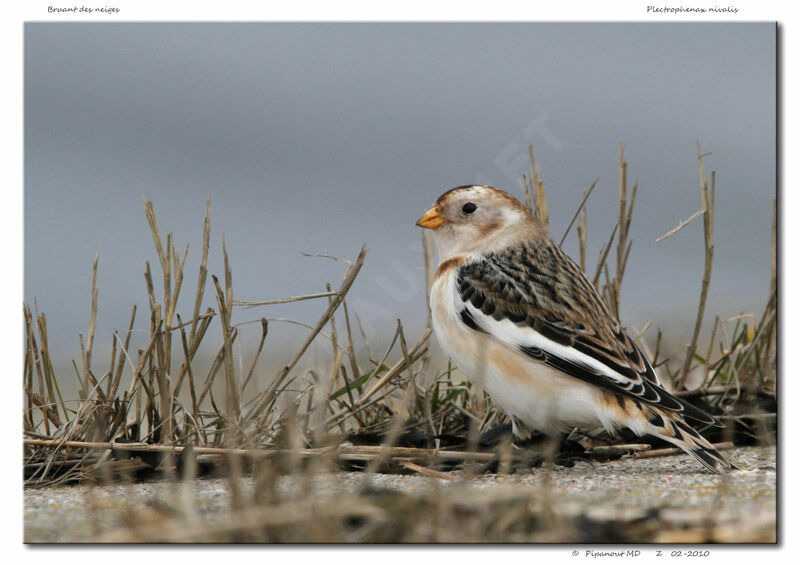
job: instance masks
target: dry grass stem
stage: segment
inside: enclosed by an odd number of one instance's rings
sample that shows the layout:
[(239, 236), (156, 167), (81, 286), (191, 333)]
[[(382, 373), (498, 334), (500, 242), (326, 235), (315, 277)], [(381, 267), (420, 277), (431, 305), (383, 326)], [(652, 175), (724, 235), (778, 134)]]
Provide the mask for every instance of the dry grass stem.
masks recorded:
[(566, 229), (562, 237), (559, 242), (559, 246), (563, 245), (573, 225), (580, 215), (584, 210), (585, 205), (588, 199), (595, 187), (600, 177), (594, 178), (594, 180), (588, 190), (584, 192), (583, 197), (576, 211)]
[[(679, 455), (684, 453), (680, 448), (665, 448), (663, 449), (657, 449), (644, 451), (640, 451), (633, 453), (632, 457), (639, 459), (650, 458), (674, 455)], [(735, 445), (731, 442), (723, 442), (721, 443), (713, 444), (718, 451), (723, 451), (733, 449)]]
[(536, 164), (533, 145), (528, 146), (531, 164), (535, 203), (535, 216), (547, 232), (549, 230), (549, 219), (544, 184), (539, 177), (538, 168)]
[(687, 226), (693, 221), (704, 214), (706, 210), (700, 209), (687, 219), (681, 222), (674, 228), (654, 241), (658, 243), (670, 237), (678, 232), (682, 229)]
[(697, 315), (691, 341), (688, 347), (682, 368), (676, 383), (678, 388), (683, 385), (691, 367), (701, 330), (709, 288), (713, 262), (714, 249), (713, 240), (714, 204), (715, 184), (715, 172), (712, 170), (710, 184), (704, 173), (704, 157), (711, 153), (702, 153), (698, 141), (697, 146), (702, 206), (704, 211), (704, 269)]
[(337, 292), (324, 292), (312, 294), (286, 297), (282, 299), (265, 301), (242, 301), (236, 300), (233, 304), (237, 306), (243, 306), (249, 308), (260, 306), (269, 305), (281, 304), (327, 297), (335, 296)]

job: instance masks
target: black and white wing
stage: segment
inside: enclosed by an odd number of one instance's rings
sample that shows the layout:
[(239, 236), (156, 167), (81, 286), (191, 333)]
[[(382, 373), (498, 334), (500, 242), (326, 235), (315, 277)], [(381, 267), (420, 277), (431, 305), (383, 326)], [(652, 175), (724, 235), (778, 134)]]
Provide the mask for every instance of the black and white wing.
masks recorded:
[(532, 244), (523, 244), (499, 253), (491, 253), (480, 260), (462, 265), (456, 273), (456, 308), (464, 324), (472, 330), (485, 333), (527, 356), (573, 377), (614, 393), (625, 395), (639, 401), (680, 413), (687, 418), (703, 424), (721, 425), (714, 417), (673, 396), (662, 387), (650, 363), (608, 311), (597, 292), (577, 265), (550, 239)]

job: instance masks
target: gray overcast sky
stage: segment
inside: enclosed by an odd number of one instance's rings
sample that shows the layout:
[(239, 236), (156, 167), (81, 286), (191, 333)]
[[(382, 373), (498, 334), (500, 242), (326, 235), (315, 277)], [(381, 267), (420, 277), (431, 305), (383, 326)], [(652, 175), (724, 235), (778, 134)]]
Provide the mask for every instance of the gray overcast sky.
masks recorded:
[[(92, 259), (100, 251), (98, 345), (110, 343), (110, 331), (126, 327), (132, 304), (139, 304), (139, 329), (147, 329), (144, 263), (157, 261), (143, 211), (142, 194), (153, 199), (163, 233), (174, 231), (179, 250), (191, 244), (181, 313), (190, 318), (206, 198), (212, 200), (211, 272), (221, 275), (221, 235), (224, 231), (238, 299), (270, 299), (320, 290), (341, 280), (342, 264), (299, 255), (301, 251), (353, 258), (363, 242), (369, 249), (366, 265), (350, 296), (370, 332), (385, 336), (401, 316), (414, 329), (422, 326), (425, 309), (417, 219), (443, 190), (476, 181), (518, 192), (527, 144), (533, 142), (549, 199), (552, 232), (560, 236), (593, 178), (601, 177), (589, 204), (590, 267), (615, 222), (618, 141), (624, 142), (631, 181), (638, 180), (640, 188), (632, 228), (634, 242), (623, 292), (623, 324), (641, 328), (648, 320), (676, 331), (672, 338), (689, 340), (704, 261), (700, 221), (659, 245), (653, 241), (700, 207), (695, 140), (708, 152), (707, 168), (717, 170), (716, 244), (709, 313), (729, 316), (762, 309), (768, 288), (771, 199), (775, 197), (775, 30), (774, 24), (288, 24), (28, 23), (25, 27), (25, 299), (47, 314), (52, 351), (65, 359), (79, 357), (77, 335), (88, 327)], [(317, 302), (237, 312), (239, 321), (267, 314), (313, 321), (325, 306)], [(572, 236), (565, 247), (575, 257), (577, 246)], [(205, 302), (216, 308), (210, 288)]]

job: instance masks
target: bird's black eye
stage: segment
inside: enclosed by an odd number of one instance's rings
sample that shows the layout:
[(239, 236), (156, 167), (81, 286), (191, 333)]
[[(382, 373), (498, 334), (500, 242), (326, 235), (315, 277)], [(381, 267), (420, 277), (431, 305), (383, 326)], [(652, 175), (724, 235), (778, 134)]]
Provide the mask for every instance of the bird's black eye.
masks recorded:
[(470, 202), (468, 202), (462, 206), (462, 211), (466, 214), (472, 214), (477, 208), (477, 207), (474, 203)]

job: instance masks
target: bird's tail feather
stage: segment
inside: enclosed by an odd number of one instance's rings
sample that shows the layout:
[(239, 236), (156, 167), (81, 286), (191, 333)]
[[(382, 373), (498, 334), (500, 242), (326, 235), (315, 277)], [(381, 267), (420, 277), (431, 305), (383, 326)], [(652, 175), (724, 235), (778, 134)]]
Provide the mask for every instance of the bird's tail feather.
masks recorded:
[(739, 468), (728, 460), (709, 442), (690, 426), (683, 421), (681, 417), (675, 414), (661, 411), (655, 412), (649, 421), (650, 427), (648, 433), (671, 443), (696, 459), (710, 471), (716, 473), (726, 473)]

